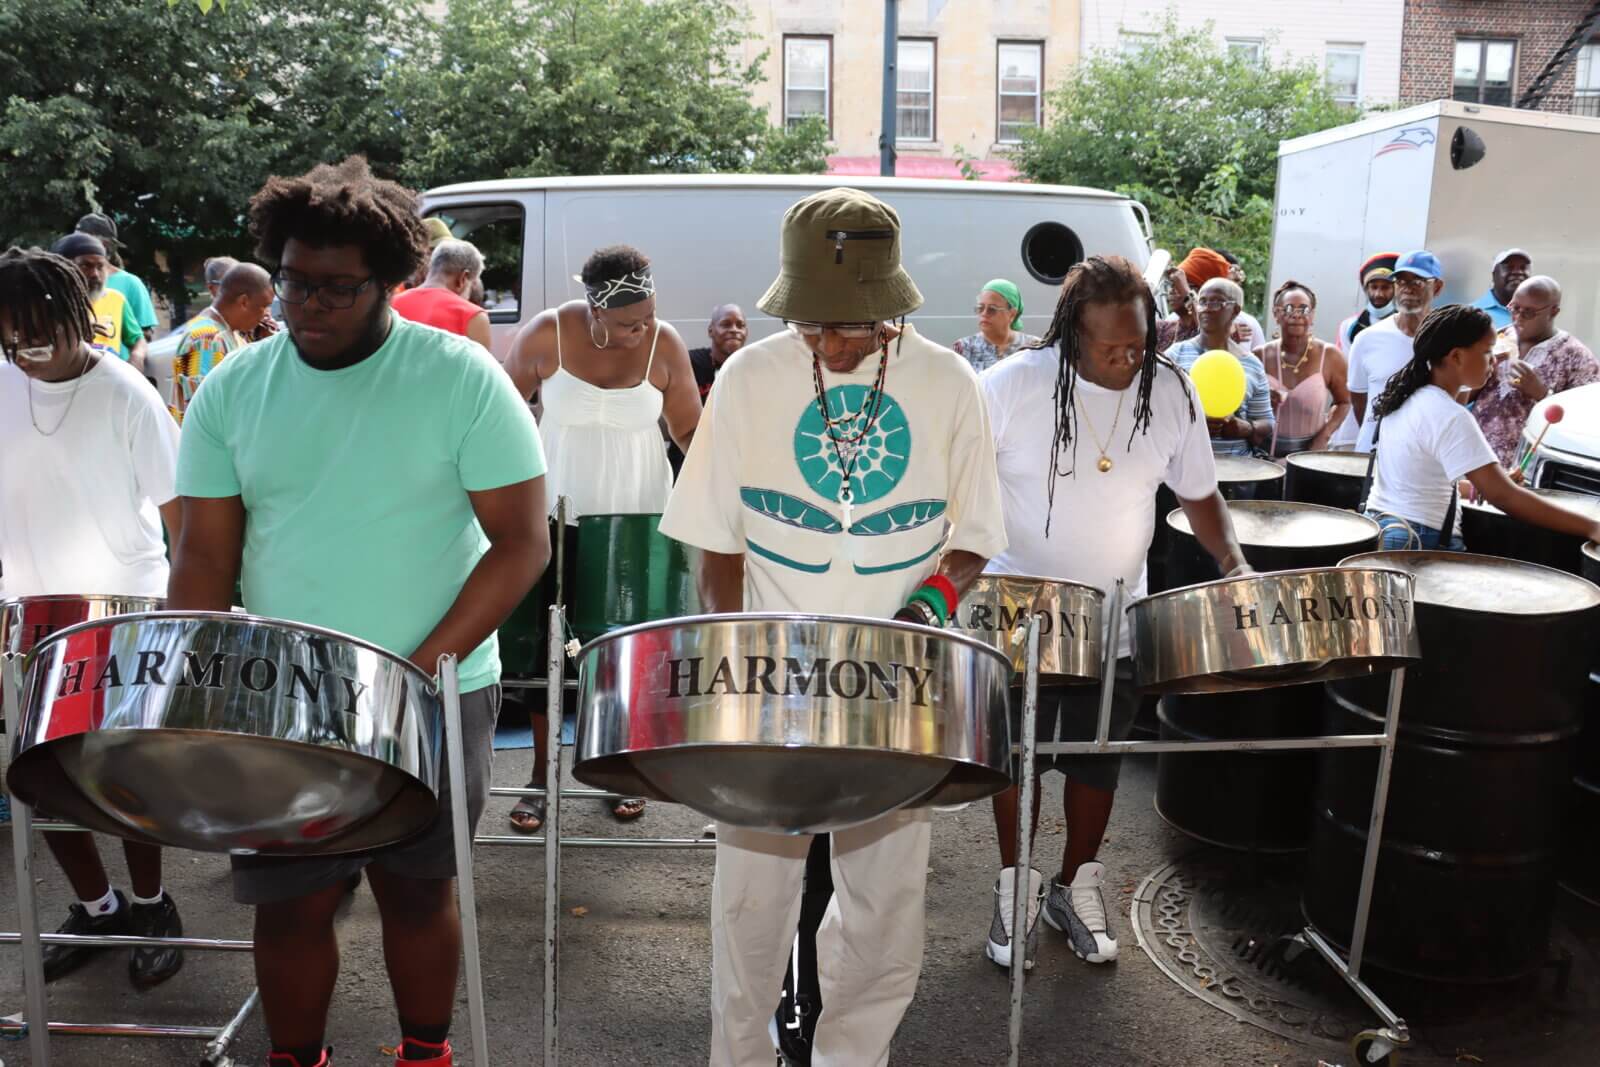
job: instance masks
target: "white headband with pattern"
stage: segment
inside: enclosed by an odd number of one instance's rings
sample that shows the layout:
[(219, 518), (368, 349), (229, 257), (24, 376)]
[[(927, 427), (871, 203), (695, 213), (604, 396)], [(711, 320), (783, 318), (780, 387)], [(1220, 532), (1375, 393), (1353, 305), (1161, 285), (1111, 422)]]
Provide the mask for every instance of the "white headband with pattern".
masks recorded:
[(647, 267), (638, 271), (628, 273), (620, 278), (603, 282), (595, 286), (586, 286), (587, 297), (591, 305), (600, 309), (618, 308), (640, 302), (654, 295), (655, 291), (651, 270)]

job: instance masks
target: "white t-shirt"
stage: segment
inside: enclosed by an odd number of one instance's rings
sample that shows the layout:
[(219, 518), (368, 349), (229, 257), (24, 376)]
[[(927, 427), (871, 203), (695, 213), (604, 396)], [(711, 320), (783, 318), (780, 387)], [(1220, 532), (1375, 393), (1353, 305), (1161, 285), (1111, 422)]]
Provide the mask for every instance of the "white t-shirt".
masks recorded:
[[(891, 345), (881, 413), (850, 476), (854, 492), (848, 523), (839, 500), (841, 469), (818, 409), (811, 352), (788, 330), (738, 351), (721, 369), (661, 522), (661, 532), (687, 544), (715, 552), (744, 554), (746, 610), (892, 616), (935, 567), (940, 549), (965, 550), (988, 559), (1006, 547), (992, 442), (976, 374), (962, 358), (907, 328)], [(846, 417), (835, 431), (846, 437), (860, 425), (859, 411), (876, 378), (880, 358), (874, 352), (847, 376), (823, 371), (831, 418)]]
[(79, 380), (54, 383), (31, 381), (11, 362), (0, 363), (0, 597), (73, 594), (165, 596), (168, 572), (157, 505), (174, 500), (178, 427), (155, 390), (126, 362), (103, 356)]
[[(1163, 481), (1182, 499), (1201, 499), (1217, 489), (1214, 459), (1205, 419), (1184, 373), (1159, 365), (1151, 395), (1149, 432), (1132, 432), (1138, 380), (1120, 395), (1079, 378), (1075, 385), (1075, 459), (1064, 455), (1062, 469), (1075, 469), (1075, 474), (1057, 475), (1048, 537), (1045, 532), (1056, 406), (1054, 391), (1059, 355), (1052, 349), (1019, 352), (986, 371), (980, 379), (988, 404), (1000, 478), (1008, 547), (989, 561), (988, 572), (1063, 578), (1094, 585), (1109, 595), (1118, 577), (1126, 583), (1124, 605), (1146, 592), (1145, 562), (1154, 532), (1154, 497)], [(1111, 471), (1098, 471), (1099, 451), (1081, 413), (1085, 411), (1096, 432), (1110, 435)], [(1117, 654), (1129, 655), (1131, 633), (1124, 624)]]
[(1469, 472), (1498, 461), (1472, 413), (1438, 387), (1430, 384), (1417, 391), (1397, 410), (1384, 418), (1376, 452), (1374, 481), (1368, 507), (1435, 529), (1442, 526), (1456, 482)]
[(1374, 423), (1373, 408), (1392, 376), (1409, 363), (1413, 355), (1413, 338), (1399, 330), (1398, 316), (1392, 316), (1370, 327), (1357, 336), (1351, 348), (1347, 380), (1350, 392), (1366, 394), (1367, 416), (1362, 420), (1356, 443), (1356, 451), (1371, 452)]
[(1267, 343), (1267, 338), (1259, 320), (1249, 313), (1241, 310), (1236, 318), (1236, 322), (1241, 322), (1247, 325), (1250, 331), (1250, 336), (1240, 347), (1244, 348), (1247, 352), (1251, 352)]

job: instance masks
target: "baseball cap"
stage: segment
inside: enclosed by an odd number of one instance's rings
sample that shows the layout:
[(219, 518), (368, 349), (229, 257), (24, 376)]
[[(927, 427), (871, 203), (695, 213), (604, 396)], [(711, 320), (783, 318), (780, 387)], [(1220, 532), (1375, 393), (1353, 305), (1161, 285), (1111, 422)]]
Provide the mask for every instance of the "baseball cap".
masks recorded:
[(116, 224), (109, 216), (99, 213), (91, 213), (80, 218), (75, 225), (75, 231), (92, 235), (109, 244), (120, 244)]
[(1529, 261), (1530, 267), (1532, 262), (1532, 256), (1526, 251), (1519, 248), (1512, 248), (1501, 251), (1497, 254), (1492, 263), (1491, 269), (1496, 268), (1508, 259), (1514, 256), (1519, 256)]
[(1394, 275), (1407, 273), (1425, 278), (1437, 280), (1443, 278), (1442, 266), (1435, 255), (1425, 250), (1415, 250), (1407, 253), (1400, 257), (1393, 270)]
[(71, 259), (86, 255), (107, 255), (106, 244), (100, 238), (87, 233), (75, 232), (59, 239), (51, 248), (52, 253)]

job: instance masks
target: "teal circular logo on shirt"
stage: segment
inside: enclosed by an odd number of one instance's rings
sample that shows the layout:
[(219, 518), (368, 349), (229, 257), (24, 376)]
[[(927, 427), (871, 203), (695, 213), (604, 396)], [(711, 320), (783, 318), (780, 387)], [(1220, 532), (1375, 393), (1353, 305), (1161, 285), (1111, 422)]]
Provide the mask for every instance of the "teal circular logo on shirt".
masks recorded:
[(838, 501), (843, 475), (840, 456), (847, 466), (855, 458), (850, 477), (852, 503), (866, 504), (892, 492), (905, 476), (911, 449), (911, 433), (904, 411), (891, 395), (884, 394), (878, 421), (864, 439), (854, 444), (846, 443), (860, 433), (871, 413), (862, 410), (872, 390), (866, 386), (851, 384), (832, 387), (824, 394), (838, 447), (832, 442), (814, 397), (806, 406), (794, 431), (794, 449), (798, 467), (807, 484), (827, 501)]

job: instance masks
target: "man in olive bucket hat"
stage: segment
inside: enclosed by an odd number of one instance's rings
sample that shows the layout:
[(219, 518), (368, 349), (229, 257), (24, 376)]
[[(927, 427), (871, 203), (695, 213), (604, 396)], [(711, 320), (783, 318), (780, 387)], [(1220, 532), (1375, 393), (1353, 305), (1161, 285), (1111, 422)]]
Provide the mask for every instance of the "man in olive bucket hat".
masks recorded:
[[(780, 276), (757, 305), (788, 328), (733, 354), (720, 373), (661, 524), (663, 533), (701, 549), (700, 590), (708, 612), (772, 611), (865, 616), (938, 626), (953, 612), (959, 594), (1006, 543), (989, 423), (975, 373), (959, 356), (925, 339), (903, 320), (923, 299), (900, 263), (900, 219), (889, 206), (859, 191), (841, 188), (815, 193), (791, 207), (782, 223)], [(891, 1039), (915, 990), (922, 960), (929, 825), (926, 809), (900, 810), (832, 834), (835, 898), (817, 934), (817, 959), (823, 1007), (812, 1051), (816, 1067), (864, 1067), (886, 1063)], [(713, 947), (711, 1064), (715, 1067), (766, 1067), (774, 1058), (768, 1027), (796, 929), (809, 835), (778, 835), (719, 824), (711, 919)], [(894, 711), (923, 713), (911, 688), (902, 686), (898, 703), (884, 692), (861, 701), (866, 723), (886, 720)], [(806, 719), (807, 710), (792, 703), (763, 710)], [(793, 692), (814, 692), (812, 680), (795, 677)], [(792, 650), (801, 669), (815, 671), (801, 650)], [(937, 709), (943, 694), (922, 694)]]

